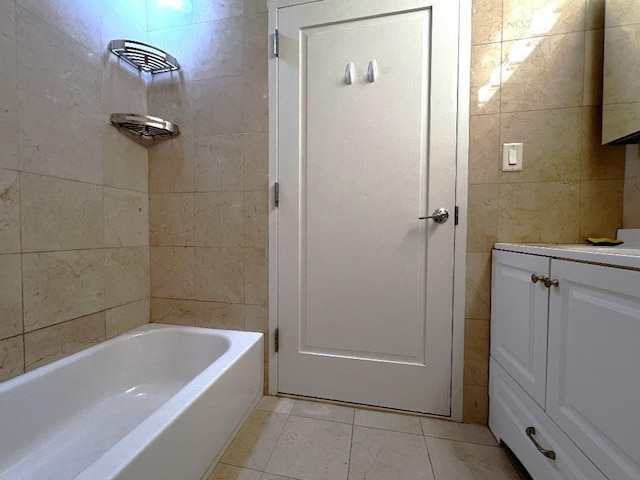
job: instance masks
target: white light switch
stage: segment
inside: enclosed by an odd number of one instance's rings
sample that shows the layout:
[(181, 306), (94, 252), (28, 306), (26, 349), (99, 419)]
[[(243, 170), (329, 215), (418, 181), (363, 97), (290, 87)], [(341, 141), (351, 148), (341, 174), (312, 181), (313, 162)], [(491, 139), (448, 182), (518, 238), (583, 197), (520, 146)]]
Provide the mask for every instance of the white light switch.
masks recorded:
[(502, 167), (502, 171), (522, 171), (523, 155), (523, 143), (503, 143)]

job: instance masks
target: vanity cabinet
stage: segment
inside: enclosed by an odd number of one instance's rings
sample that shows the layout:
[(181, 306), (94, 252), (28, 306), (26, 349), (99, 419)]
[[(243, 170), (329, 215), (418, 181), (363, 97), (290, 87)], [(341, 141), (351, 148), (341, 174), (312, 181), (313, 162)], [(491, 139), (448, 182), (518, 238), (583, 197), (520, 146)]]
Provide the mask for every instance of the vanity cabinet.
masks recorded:
[(601, 254), (594, 260), (585, 251), (578, 255), (582, 260), (562, 258), (566, 252), (560, 248), (518, 247), (519, 252), (510, 251), (507, 244), (497, 244), (493, 258), (490, 388), (490, 427), (496, 436), (510, 447), (536, 480), (559, 479), (589, 480), (594, 479), (625, 480), (640, 479), (640, 269), (622, 266), (619, 258), (615, 259), (616, 266), (607, 265)]

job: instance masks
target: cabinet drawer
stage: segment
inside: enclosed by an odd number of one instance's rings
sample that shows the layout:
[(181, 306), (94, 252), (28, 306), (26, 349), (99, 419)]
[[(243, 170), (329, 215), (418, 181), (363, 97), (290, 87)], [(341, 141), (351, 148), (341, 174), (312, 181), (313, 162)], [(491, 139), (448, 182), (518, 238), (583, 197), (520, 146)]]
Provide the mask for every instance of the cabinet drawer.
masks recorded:
[(548, 309), (549, 289), (532, 275), (544, 277), (548, 276), (550, 259), (545, 257), (494, 250), (493, 257), (491, 339), (491, 355), (544, 410), (545, 405)]
[[(492, 357), (490, 364), (490, 413), (489, 426), (495, 436), (509, 446), (535, 480), (607, 480), (603, 475), (545, 414), (535, 402), (517, 384)], [(556, 456), (554, 461), (541, 454), (525, 432), (528, 427), (535, 427), (535, 438), (543, 448), (554, 451)]]

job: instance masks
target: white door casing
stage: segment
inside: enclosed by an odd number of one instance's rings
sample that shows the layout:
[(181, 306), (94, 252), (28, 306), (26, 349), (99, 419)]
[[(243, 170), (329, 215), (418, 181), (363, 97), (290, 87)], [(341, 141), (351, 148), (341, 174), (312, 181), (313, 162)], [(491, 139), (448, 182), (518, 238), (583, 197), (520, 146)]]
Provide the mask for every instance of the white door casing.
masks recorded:
[[(272, 313), (277, 310), (280, 343), (278, 391), (440, 414), (450, 416), (454, 221), (439, 225), (416, 218), (444, 206), (454, 215), (456, 181), (458, 77), (457, 62), (458, 7), (457, 2), (343, 2), (324, 1), (278, 10), (277, 19), (280, 36), (280, 57), (277, 63), (277, 120), (276, 177), (282, 189), (276, 224), (271, 216), (271, 241), (277, 228), (277, 259), (271, 259), (271, 286), (277, 273), (277, 307), (271, 292)], [(377, 81), (371, 82), (365, 77), (369, 61), (376, 58), (379, 69)], [(342, 80), (347, 62), (355, 63), (356, 78), (351, 86)]]

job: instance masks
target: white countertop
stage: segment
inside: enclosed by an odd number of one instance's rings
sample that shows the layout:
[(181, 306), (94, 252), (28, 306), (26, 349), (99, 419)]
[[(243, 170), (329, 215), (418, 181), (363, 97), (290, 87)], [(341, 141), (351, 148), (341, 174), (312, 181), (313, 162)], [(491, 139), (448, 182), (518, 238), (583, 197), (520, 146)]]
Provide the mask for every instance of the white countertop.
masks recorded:
[(528, 254), (546, 256), (553, 258), (608, 265), (632, 268), (640, 270), (640, 248), (631, 248), (627, 247), (623, 244), (618, 246), (596, 246), (584, 244), (524, 244), (496, 243), (494, 248), (498, 250), (503, 250)]

